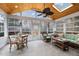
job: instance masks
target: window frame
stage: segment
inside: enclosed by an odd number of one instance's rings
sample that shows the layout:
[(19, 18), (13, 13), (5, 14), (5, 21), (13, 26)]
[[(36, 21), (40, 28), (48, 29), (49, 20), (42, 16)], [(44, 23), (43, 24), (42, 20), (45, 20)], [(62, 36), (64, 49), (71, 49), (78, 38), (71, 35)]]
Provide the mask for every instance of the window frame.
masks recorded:
[(62, 12), (73, 6), (72, 2), (71, 5), (67, 7), (62, 10), (58, 9), (53, 3), (53, 6), (57, 11)]

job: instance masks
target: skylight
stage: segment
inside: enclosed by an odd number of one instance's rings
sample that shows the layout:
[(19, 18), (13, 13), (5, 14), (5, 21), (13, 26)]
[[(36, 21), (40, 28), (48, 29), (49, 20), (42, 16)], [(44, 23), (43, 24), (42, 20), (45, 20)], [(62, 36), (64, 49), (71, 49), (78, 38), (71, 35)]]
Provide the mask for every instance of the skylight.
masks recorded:
[(60, 12), (61, 12), (73, 6), (71, 3), (54, 3), (53, 7)]

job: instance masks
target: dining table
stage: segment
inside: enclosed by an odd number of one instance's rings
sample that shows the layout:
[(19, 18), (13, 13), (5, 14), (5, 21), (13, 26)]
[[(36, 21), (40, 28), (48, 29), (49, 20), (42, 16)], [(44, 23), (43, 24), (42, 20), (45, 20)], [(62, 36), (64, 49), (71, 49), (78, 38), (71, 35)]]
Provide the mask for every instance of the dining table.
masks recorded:
[(25, 35), (20, 35), (22, 36), (17, 36), (15, 40), (17, 48), (17, 50), (22, 49), (25, 47), (25, 43), (27, 47), (27, 36)]

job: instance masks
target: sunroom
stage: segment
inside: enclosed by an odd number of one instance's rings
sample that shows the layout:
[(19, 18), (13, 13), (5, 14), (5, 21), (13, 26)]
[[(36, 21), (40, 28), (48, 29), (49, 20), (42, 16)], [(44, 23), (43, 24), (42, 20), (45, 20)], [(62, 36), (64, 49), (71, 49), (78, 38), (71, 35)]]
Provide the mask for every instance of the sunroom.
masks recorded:
[[(26, 56), (30, 55), (31, 56), (48, 56), (46, 55), (52, 56), (56, 55), (57, 56), (61, 55), (62, 56), (66, 56), (79, 55), (79, 53), (77, 52), (79, 48), (79, 3), (0, 3), (0, 53), (1, 51), (0, 55), (7, 55), (11, 56), (15, 55), (15, 56), (19, 55)], [(68, 52), (65, 52), (66, 51)]]

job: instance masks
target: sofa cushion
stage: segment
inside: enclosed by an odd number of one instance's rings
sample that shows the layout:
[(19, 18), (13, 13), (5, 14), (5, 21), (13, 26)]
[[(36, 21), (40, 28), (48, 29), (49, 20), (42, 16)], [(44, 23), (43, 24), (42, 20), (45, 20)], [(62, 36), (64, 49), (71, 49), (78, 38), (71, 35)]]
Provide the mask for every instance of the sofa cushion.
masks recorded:
[(65, 38), (69, 41), (73, 42), (77, 42), (76, 41), (79, 37), (79, 36), (71, 34), (65, 34), (64, 37)]

